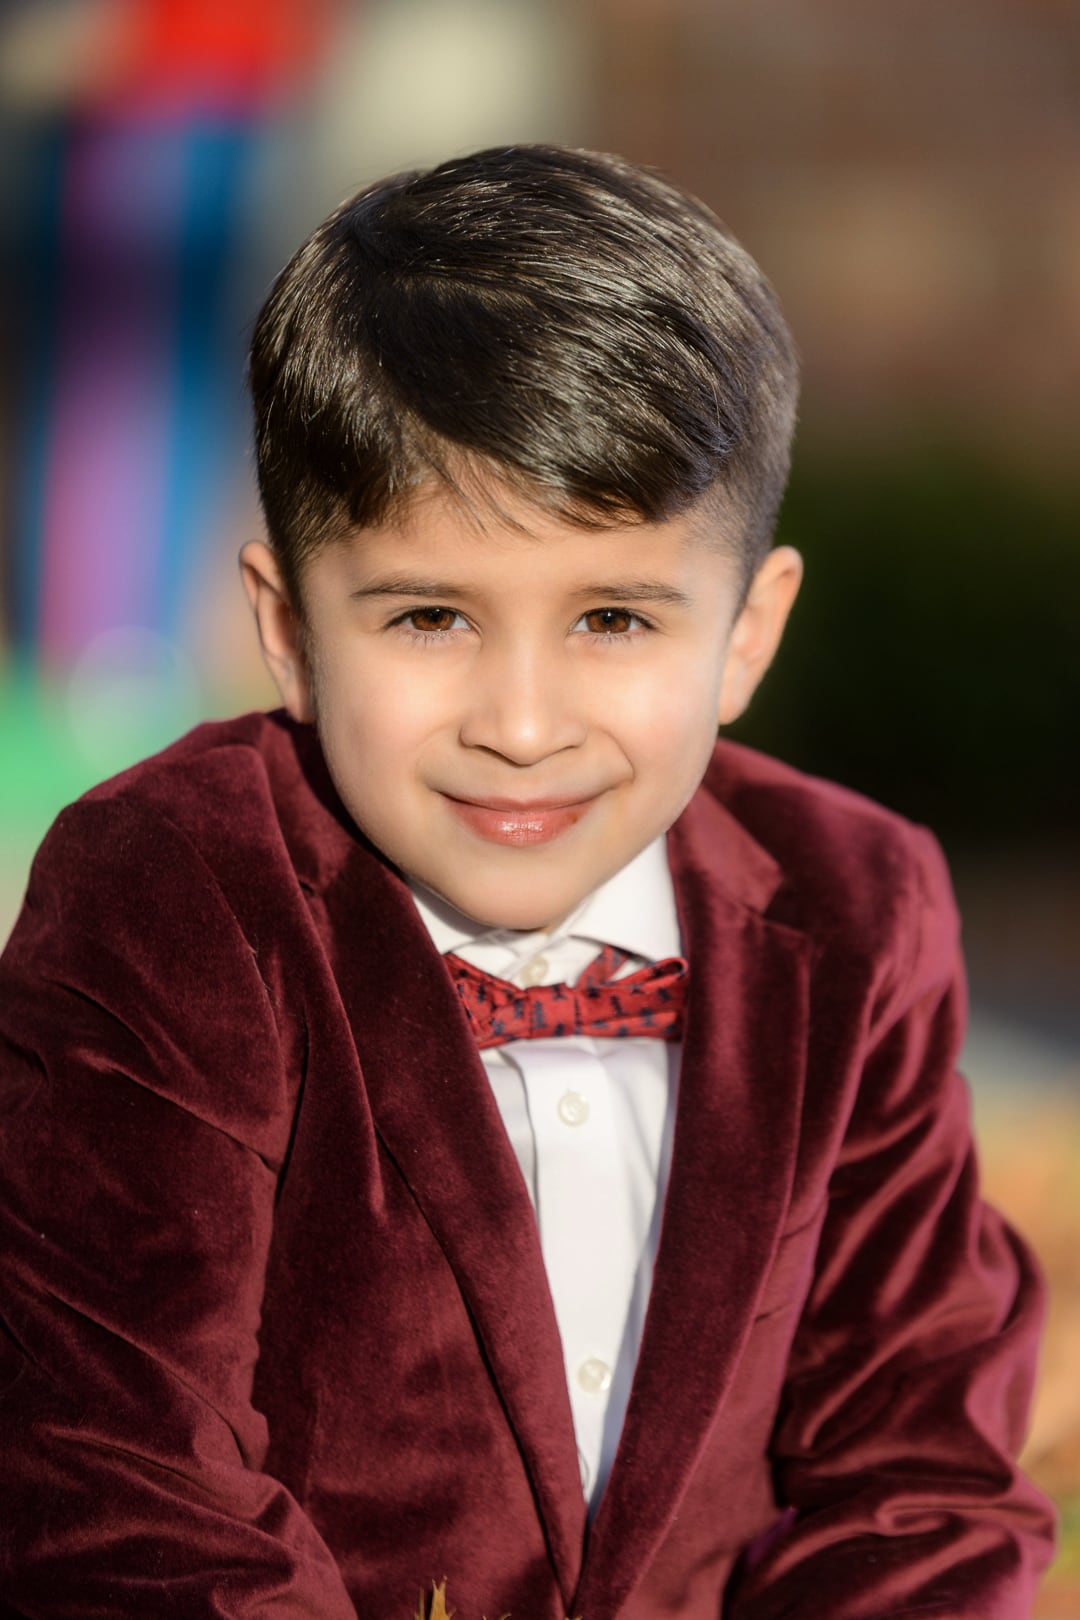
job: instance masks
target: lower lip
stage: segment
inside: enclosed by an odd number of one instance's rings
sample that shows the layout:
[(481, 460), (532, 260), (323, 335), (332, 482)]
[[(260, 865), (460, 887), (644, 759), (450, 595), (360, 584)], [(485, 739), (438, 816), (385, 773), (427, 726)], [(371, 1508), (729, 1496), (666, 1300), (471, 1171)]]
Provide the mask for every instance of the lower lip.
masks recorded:
[(484, 806), (448, 797), (447, 801), (458, 818), (474, 833), (489, 842), (515, 847), (533, 846), (550, 842), (577, 823), (585, 813), (592, 801), (585, 801), (568, 805), (526, 810), (514, 810)]

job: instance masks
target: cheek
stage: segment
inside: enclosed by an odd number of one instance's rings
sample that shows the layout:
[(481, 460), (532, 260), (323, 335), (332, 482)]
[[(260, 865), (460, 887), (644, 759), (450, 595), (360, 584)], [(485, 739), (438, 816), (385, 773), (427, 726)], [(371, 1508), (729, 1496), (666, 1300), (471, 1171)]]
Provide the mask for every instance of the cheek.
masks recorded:
[(663, 670), (654, 669), (641, 679), (626, 679), (612, 695), (613, 713), (617, 712), (621, 738), (628, 755), (637, 758), (639, 766), (673, 770), (681, 780), (704, 767), (717, 736), (720, 673), (714, 656), (697, 659), (681, 658), (671, 660)]
[(411, 681), (388, 660), (374, 656), (363, 643), (331, 660), (320, 661), (315, 670), (315, 695), (320, 722), (339, 735), (350, 735), (354, 740), (362, 736), (375, 742), (381, 738), (392, 738), (396, 732), (410, 725), (423, 706), (417, 694), (415, 681)]
[(395, 736), (394, 706), (390, 696), (372, 691), (360, 672), (350, 669), (323, 667), (318, 671), (314, 685), (315, 721), (325, 755), (336, 781), (341, 785), (341, 779), (362, 783), (370, 778), (372, 768), (381, 769)]
[(316, 723), (332, 775), (354, 814), (367, 805), (377, 783), (379, 803), (393, 799), (396, 786), (414, 776), (440, 726), (439, 695), (428, 683), (402, 678), (384, 664), (356, 658), (319, 668), (315, 685)]

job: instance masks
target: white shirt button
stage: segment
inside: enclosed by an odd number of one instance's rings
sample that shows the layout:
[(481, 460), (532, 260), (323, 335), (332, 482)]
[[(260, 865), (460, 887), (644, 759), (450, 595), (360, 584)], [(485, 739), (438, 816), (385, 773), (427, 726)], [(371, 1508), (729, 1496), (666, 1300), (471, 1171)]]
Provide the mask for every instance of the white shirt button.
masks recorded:
[(580, 1126), (588, 1120), (590, 1111), (589, 1104), (586, 1098), (578, 1092), (569, 1090), (558, 1100), (557, 1113), (562, 1122), (570, 1126)]
[(610, 1366), (600, 1358), (590, 1357), (581, 1363), (577, 1371), (577, 1380), (579, 1385), (586, 1393), (596, 1394), (606, 1391), (611, 1385), (612, 1375)]
[(528, 988), (540, 985), (547, 974), (549, 965), (546, 957), (541, 955), (534, 958), (522, 967), (518, 976), (521, 983)]

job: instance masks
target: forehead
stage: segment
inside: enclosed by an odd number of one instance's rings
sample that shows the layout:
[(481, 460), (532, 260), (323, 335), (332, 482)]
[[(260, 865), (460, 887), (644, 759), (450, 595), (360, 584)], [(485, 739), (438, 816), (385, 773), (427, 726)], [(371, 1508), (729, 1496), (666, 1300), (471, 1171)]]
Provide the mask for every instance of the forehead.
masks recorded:
[(329, 546), (309, 563), (310, 581), (351, 578), (359, 584), (459, 582), (471, 590), (504, 587), (580, 590), (655, 576), (688, 593), (737, 583), (738, 570), (729, 514), (712, 501), (657, 523), (635, 519), (591, 525), (555, 514), (503, 488), (485, 491), (482, 502), (440, 488), (422, 491), (391, 521), (347, 535)]

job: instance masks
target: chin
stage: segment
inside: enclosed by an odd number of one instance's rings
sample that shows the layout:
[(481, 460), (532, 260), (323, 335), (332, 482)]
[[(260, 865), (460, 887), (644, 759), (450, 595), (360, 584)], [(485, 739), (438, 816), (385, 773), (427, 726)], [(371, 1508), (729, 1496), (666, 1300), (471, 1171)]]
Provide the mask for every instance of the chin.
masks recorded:
[(567, 913), (562, 911), (553, 917), (548, 909), (542, 912), (500, 908), (490, 908), (483, 911), (478, 910), (466, 912), (475, 921), (486, 927), (505, 929), (517, 932), (527, 933), (546, 930), (556, 925)]
[(553, 912), (550, 896), (544, 903), (525, 901), (509, 904), (506, 897), (491, 897), (488, 904), (481, 896), (471, 896), (460, 900), (451, 899), (450, 903), (466, 916), (485, 927), (507, 929), (519, 932), (531, 932), (546, 929), (559, 921), (573, 909), (572, 904)]

